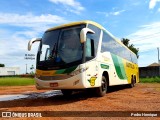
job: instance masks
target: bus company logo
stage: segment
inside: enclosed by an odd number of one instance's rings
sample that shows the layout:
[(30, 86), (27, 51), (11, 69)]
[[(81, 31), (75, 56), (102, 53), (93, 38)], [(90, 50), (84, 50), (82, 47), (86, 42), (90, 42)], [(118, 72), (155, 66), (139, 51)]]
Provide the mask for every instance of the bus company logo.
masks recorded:
[(98, 78), (94, 76), (92, 77), (87, 81), (89, 81), (91, 86), (95, 86), (95, 80)]
[(12, 116), (11, 112), (2, 112), (2, 117), (12, 117)]
[(13, 118), (11, 117), (16, 118), (29, 117), (42, 117), (42, 114), (38, 112), (32, 112), (34, 113), (30, 112), (2, 112), (2, 116), (0, 117), (9, 118)]
[(134, 65), (128, 62), (126, 62), (126, 67), (133, 69), (134, 69)]

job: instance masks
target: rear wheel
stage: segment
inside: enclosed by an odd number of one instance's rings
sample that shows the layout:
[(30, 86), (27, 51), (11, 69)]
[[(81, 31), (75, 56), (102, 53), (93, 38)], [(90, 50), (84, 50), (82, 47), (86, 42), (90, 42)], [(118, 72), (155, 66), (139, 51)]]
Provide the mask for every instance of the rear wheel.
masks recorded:
[(64, 96), (68, 96), (72, 95), (73, 91), (69, 89), (64, 89), (62, 90), (61, 90)]
[(99, 97), (103, 97), (106, 93), (107, 92), (108, 84), (106, 79), (103, 75), (102, 78), (101, 86), (97, 88), (96, 89), (96, 93)]
[(136, 77), (132, 77), (131, 82), (131, 84), (129, 84), (130, 89), (131, 88), (135, 87), (135, 81), (136, 83), (135, 78)]

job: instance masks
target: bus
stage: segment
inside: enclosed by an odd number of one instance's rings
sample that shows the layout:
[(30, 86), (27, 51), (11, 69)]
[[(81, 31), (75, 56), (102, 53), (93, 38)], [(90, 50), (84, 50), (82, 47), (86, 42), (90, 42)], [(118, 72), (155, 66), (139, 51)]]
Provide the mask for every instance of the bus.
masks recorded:
[(110, 33), (102, 26), (95, 22), (86, 20), (87, 21), (82, 21), (66, 24), (51, 28), (45, 31), (42, 38), (37, 38), (31, 39), (28, 43), (28, 49), (30, 52), (33, 42), (39, 42), (39, 46), (37, 54), (36, 65), (36, 71), (35, 75), (36, 87), (38, 89), (46, 89), (61, 90), (64, 95), (70, 95), (76, 90), (91, 88), (95, 93), (95, 94), (101, 97), (105, 95), (108, 90), (108, 86), (122, 85), (127, 84), (131, 87), (135, 87), (135, 83), (139, 83), (139, 76), (137, 60), (137, 56), (124, 45), (115, 37)]

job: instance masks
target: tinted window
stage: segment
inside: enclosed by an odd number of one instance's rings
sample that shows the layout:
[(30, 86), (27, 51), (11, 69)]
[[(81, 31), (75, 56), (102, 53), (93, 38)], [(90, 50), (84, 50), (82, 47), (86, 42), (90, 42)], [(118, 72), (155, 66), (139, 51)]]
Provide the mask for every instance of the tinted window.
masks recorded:
[(91, 52), (92, 54), (91, 49), (91, 39), (87, 38), (86, 43), (86, 57), (92, 57), (92, 55)]
[(97, 50), (100, 36), (101, 29), (100, 29), (97, 27), (93, 25), (89, 24), (88, 27), (89, 28), (95, 32), (94, 34), (87, 34), (87, 38), (89, 38), (93, 40), (94, 40), (94, 45), (95, 51), (94, 49), (95, 53), (95, 56), (97, 54)]
[(116, 53), (114, 51), (116, 48), (116, 44), (112, 37), (107, 34), (108, 33), (103, 32), (102, 46), (101, 50), (102, 52), (107, 51), (111, 51), (109, 52)]
[(40, 61), (41, 61), (45, 62), (47, 59), (47, 62), (50, 61), (57, 63), (69, 63), (77, 61), (82, 59), (82, 52), (83, 52), (81, 43), (80, 42), (80, 32), (82, 28), (81, 26), (72, 26), (74, 27), (65, 28), (57, 30), (49, 31), (50, 32), (45, 32), (42, 39), (42, 47), (40, 49)]
[(114, 54), (126, 59), (135, 63), (137, 63), (137, 59), (135, 55), (129, 51), (126, 47), (123, 46), (114, 39), (114, 38), (104, 31), (103, 32), (102, 46), (101, 50), (102, 52), (107, 51), (108, 51)]
[(137, 56), (135, 54), (131, 53), (132, 61), (135, 63), (137, 63)]
[(80, 41), (80, 35), (79, 35), (82, 28), (76, 27), (72, 27), (74, 28), (65, 29), (61, 31), (61, 33), (59, 41), (59, 47), (58, 51), (59, 55), (61, 58), (65, 63), (69, 63), (82, 59), (82, 47)]

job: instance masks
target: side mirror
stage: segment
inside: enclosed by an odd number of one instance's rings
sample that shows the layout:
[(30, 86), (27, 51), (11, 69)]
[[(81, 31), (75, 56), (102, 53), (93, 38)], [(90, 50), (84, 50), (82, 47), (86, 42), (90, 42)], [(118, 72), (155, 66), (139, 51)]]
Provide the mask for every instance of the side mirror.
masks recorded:
[(33, 43), (36, 42), (38, 42), (42, 40), (41, 38), (35, 38), (31, 39), (28, 43), (28, 51), (30, 51)]
[(80, 37), (81, 41), (79, 42), (84, 43), (86, 41), (86, 37), (87, 33), (92, 33), (92, 34), (96, 33), (92, 30), (88, 28), (83, 28), (80, 33)]

